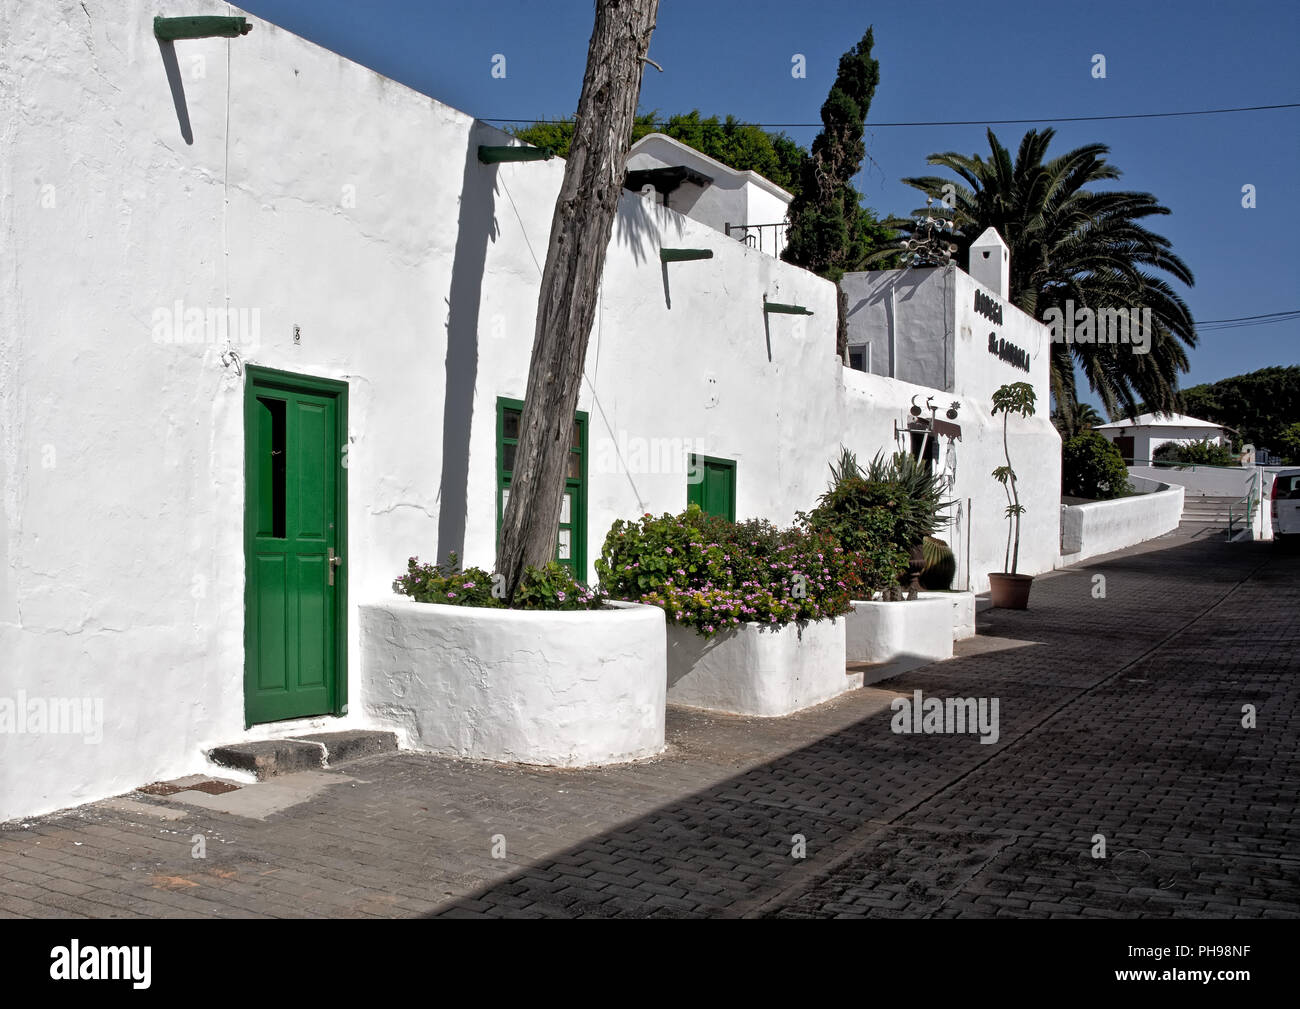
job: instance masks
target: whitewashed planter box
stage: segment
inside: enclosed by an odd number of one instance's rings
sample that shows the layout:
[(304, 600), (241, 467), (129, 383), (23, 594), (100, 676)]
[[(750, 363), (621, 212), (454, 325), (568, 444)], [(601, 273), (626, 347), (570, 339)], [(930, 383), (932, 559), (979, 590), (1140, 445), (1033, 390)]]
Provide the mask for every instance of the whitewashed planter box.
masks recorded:
[(785, 715), (822, 703), (862, 683), (848, 675), (845, 668), (845, 623), (842, 617), (771, 628), (759, 623), (743, 623), (708, 640), (689, 628), (667, 625), (668, 700), (674, 703), (744, 715), (771, 717)]
[(959, 641), (976, 635), (976, 602), (974, 593), (967, 591), (933, 591), (923, 590), (918, 593), (919, 599), (944, 599), (950, 601), (953, 609), (953, 641)]
[(876, 680), (934, 661), (949, 658), (953, 655), (953, 604), (947, 599), (920, 598), (910, 601), (853, 601), (852, 609), (844, 618), (846, 625), (846, 660), (851, 663), (887, 664), (886, 668), (875, 670)]
[(651, 756), (664, 750), (665, 679), (665, 624), (663, 612), (656, 607), (619, 602), (604, 610), (552, 612), (425, 604), (398, 595), (388, 601), (360, 606), (362, 700), (370, 720), (401, 732), (410, 748), (461, 757), (568, 767), (622, 762)]

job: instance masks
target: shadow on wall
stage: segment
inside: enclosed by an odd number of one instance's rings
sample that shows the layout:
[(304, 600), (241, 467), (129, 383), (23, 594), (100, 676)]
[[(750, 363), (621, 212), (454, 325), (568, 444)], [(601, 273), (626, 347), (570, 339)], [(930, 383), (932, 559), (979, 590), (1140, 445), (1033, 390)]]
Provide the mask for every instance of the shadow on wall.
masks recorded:
[(182, 78), (173, 41), (157, 40), (172, 97), (182, 137), (187, 145), (192, 145), (194, 141), (187, 105)]
[(500, 132), (476, 121), (468, 134), (448, 306), (442, 457), (439, 502), (437, 553), (440, 563), (446, 563), (453, 552), (463, 558), (468, 502), (469, 451), (478, 359), (478, 334), (482, 284), (489, 241), (495, 241), (501, 233), (494, 214), (498, 166), (479, 163), (477, 155), (479, 145), (499, 142)]
[(675, 224), (676, 235), (679, 240), (683, 231), (681, 219), (646, 199), (625, 190), (618, 203), (614, 225), (615, 237), (619, 245), (628, 247), (637, 266), (647, 261), (646, 239), (658, 239), (661, 246), (669, 223)]

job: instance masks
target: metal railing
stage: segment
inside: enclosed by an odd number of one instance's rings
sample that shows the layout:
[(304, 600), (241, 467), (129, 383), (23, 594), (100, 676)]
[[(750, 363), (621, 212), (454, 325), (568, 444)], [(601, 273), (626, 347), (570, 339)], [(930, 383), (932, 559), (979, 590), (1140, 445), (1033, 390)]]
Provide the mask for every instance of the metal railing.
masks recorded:
[[(750, 247), (774, 256), (778, 256), (784, 243), (785, 232), (789, 222), (780, 222), (773, 224), (734, 224), (728, 223), (724, 225), (725, 234), (729, 237), (733, 237)], [(765, 229), (771, 229), (771, 237), (765, 242)], [(770, 242), (770, 248), (766, 247)]]
[(1173, 469), (1185, 471), (1194, 471), (1198, 469), (1215, 470), (1231, 470), (1241, 472), (1258, 468), (1256, 467), (1227, 464), (1189, 463), (1181, 463), (1168, 460), (1135, 460), (1125, 460), (1125, 466), (1145, 466), (1162, 469)]
[(1228, 513), (1228, 539), (1232, 540), (1236, 533), (1235, 527), (1237, 521), (1243, 517), (1240, 513), (1234, 514), (1236, 508), (1244, 505), (1244, 518), (1245, 527), (1253, 530), (1254, 524), (1254, 514), (1259, 492), (1259, 473), (1257, 469), (1251, 480), (1251, 485), (1243, 499), (1230, 503)]

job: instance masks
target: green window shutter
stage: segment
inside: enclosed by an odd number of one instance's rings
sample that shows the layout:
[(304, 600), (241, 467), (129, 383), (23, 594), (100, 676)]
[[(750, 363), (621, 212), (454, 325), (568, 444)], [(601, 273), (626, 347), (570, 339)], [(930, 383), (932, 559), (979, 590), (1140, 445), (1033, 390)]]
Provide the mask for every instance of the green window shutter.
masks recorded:
[[(562, 502), (555, 558), (568, 568), (575, 579), (586, 582), (587, 496), (588, 467), (587, 463), (588, 413), (578, 410), (571, 444), (569, 465), (566, 471), (565, 495)], [(518, 443), (519, 422), (523, 406), (522, 401), (500, 397), (497, 403), (497, 517), (496, 526), (498, 542), (509, 490), (514, 458)]]

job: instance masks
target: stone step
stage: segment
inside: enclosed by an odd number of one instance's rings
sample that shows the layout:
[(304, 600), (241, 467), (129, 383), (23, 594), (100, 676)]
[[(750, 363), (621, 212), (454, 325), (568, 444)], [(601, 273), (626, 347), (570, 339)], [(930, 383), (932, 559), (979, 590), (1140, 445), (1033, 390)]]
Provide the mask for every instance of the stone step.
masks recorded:
[(254, 741), (217, 746), (207, 755), (214, 764), (251, 772), (260, 781), (286, 774), (307, 770), (317, 770), (360, 758), (398, 750), (396, 736), (392, 732), (369, 730), (349, 730), (336, 732), (310, 734), (284, 739)]

